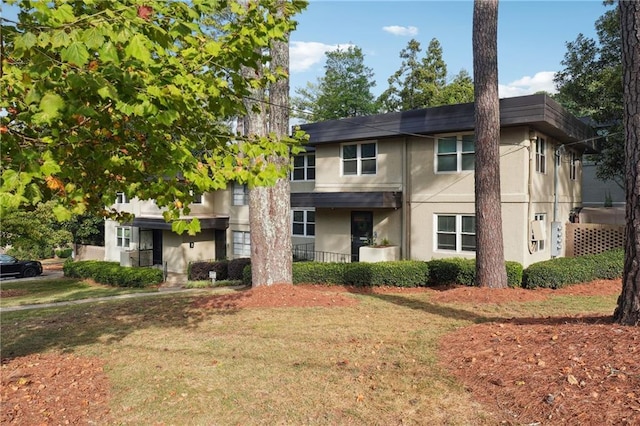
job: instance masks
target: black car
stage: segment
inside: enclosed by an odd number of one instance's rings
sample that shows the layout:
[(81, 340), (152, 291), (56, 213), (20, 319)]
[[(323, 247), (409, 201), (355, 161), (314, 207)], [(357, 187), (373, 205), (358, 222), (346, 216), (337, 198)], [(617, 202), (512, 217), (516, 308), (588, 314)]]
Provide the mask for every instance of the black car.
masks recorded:
[(34, 277), (38, 275), (41, 275), (43, 270), (42, 265), (39, 261), (27, 260), (19, 260), (12, 256), (5, 254), (0, 254), (0, 277)]

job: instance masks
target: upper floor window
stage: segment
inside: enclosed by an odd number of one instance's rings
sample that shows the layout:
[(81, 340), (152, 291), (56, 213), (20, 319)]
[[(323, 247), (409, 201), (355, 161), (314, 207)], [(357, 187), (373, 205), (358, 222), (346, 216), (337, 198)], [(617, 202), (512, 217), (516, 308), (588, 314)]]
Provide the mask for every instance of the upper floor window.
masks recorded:
[(251, 257), (250, 242), (250, 233), (241, 231), (233, 231), (233, 254), (236, 256), (247, 257)]
[(129, 201), (125, 193), (121, 192), (117, 192), (116, 195), (116, 204), (124, 204), (129, 202)]
[(547, 148), (546, 139), (538, 137), (536, 140), (535, 149), (535, 163), (536, 171), (540, 173), (546, 173), (546, 152)]
[(298, 236), (315, 236), (315, 211), (311, 210), (292, 210), (292, 234)]
[(577, 173), (578, 165), (580, 158), (580, 157), (575, 151), (571, 151), (570, 158), (570, 167), (569, 171), (570, 179), (572, 180), (576, 180), (577, 178)]
[(475, 216), (471, 215), (451, 214), (453, 215), (436, 215), (436, 249), (459, 252), (476, 252), (476, 221)]
[(233, 188), (233, 195), (232, 204), (235, 206), (248, 205), (249, 193), (247, 184), (241, 184), (234, 181)]
[(436, 159), (436, 172), (452, 172), (473, 171), (475, 168), (475, 143), (473, 134), (437, 138)]
[(342, 146), (342, 171), (343, 175), (367, 175), (376, 174), (377, 170), (377, 143), (359, 143), (357, 144), (347, 144)]
[(291, 181), (302, 181), (315, 180), (315, 154), (302, 154), (294, 157), (293, 162), (293, 170), (291, 174)]
[(131, 240), (131, 227), (116, 227), (116, 246), (118, 247), (129, 248)]

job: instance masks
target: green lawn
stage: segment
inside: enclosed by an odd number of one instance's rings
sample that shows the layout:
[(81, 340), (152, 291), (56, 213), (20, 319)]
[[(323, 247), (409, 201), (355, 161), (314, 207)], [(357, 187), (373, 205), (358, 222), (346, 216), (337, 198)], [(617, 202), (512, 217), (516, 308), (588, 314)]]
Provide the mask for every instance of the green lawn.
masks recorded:
[(4, 308), (6, 307), (30, 304), (37, 304), (77, 300), (91, 298), (117, 295), (121, 294), (147, 292), (154, 292), (158, 290), (154, 288), (141, 289), (139, 288), (122, 288), (91, 284), (85, 280), (70, 278), (62, 278), (60, 279), (48, 279), (26, 280), (20, 279), (13, 281), (0, 281), (0, 288), (2, 291), (2, 296), (0, 299), (0, 307)]
[[(359, 425), (426, 424), (469, 425), (492, 425), (496, 423), (438, 363), (437, 346), (440, 337), (459, 328), (476, 323), (504, 318), (561, 316), (579, 313), (612, 313), (616, 297), (574, 297), (554, 297), (542, 302), (491, 304), (443, 304), (430, 301), (430, 293), (404, 294), (348, 294), (360, 302), (353, 307), (309, 308), (276, 308), (221, 310), (195, 308), (192, 302), (208, 290), (199, 293), (187, 292), (51, 308), (2, 313), (1, 323), (2, 357), (11, 357), (51, 351), (98, 357), (104, 360), (111, 385), (111, 418), (104, 423), (128, 425), (149, 424), (219, 425), (232, 424), (350, 424)], [(105, 295), (109, 289), (91, 287), (73, 280), (31, 282), (31, 296), (22, 298), (24, 303), (67, 299), (76, 292), (92, 296)]]

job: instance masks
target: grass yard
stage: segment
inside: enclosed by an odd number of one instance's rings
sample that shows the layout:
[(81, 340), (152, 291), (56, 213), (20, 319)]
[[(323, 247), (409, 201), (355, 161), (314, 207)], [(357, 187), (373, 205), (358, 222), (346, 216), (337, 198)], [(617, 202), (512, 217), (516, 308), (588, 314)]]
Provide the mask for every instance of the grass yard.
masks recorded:
[[(38, 310), (2, 313), (2, 358), (49, 352), (101, 359), (110, 385), (109, 414), (97, 423), (126, 425), (157, 424), (201, 425), (254, 424), (390, 425), (395, 424), (484, 425), (497, 424), (495, 415), (475, 400), (473, 395), (441, 365), (437, 354), (441, 337), (467, 326), (505, 320), (515, 317), (540, 318), (584, 314), (611, 314), (615, 306), (615, 295), (574, 297), (556, 296), (543, 300), (494, 304), (476, 303), (446, 303), (437, 301), (438, 291), (380, 294), (346, 293), (342, 296), (359, 302), (353, 306), (214, 309), (195, 302), (208, 293), (181, 293)], [(233, 295), (233, 290), (218, 290)]]
[(154, 288), (120, 288), (91, 283), (82, 279), (68, 278), (44, 279), (28, 280), (20, 279), (9, 281), (0, 281), (0, 308), (30, 304), (41, 304), (57, 302), (70, 301), (99, 297), (112, 296), (123, 294), (158, 291)]

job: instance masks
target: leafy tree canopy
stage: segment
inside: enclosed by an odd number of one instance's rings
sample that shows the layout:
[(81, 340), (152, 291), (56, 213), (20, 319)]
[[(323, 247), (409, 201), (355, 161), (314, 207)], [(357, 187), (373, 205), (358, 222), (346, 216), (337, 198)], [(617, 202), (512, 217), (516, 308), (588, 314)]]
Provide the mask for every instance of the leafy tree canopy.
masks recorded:
[(296, 88), (292, 102), (295, 116), (305, 121), (319, 121), (367, 115), (377, 112), (375, 98), (371, 92), (371, 88), (375, 86), (372, 69), (364, 65), (364, 55), (358, 46), (349, 46), (349, 48), (326, 52), (325, 75), (319, 78), (317, 83), (308, 83), (305, 88)]
[(601, 134), (610, 136), (600, 141), (601, 154), (595, 158), (598, 166), (597, 174), (600, 179), (616, 181), (623, 188), (624, 176), (624, 144), (622, 130), (623, 97), (621, 50), (619, 12), (616, 8), (604, 13), (595, 24), (598, 40), (579, 34), (575, 40), (566, 44), (567, 51), (562, 62), (564, 68), (553, 78), (559, 92), (555, 97), (561, 104), (578, 116), (590, 116), (598, 126)]
[[(265, 154), (286, 155), (299, 144), (294, 139), (269, 136), (242, 138), (231, 131), (228, 120), (245, 114), (242, 100), (251, 87), (265, 87), (287, 71), (282, 69), (253, 78), (243, 77), (239, 70), (244, 66), (256, 69), (270, 59), (265, 53), (272, 40), (284, 40), (295, 24), (291, 17), (306, 5), (303, 1), (291, 0), (277, 14), (278, 0), (209, 2), (202, 0), (179, 2), (171, 0), (51, 1), (8, 0), (21, 6), (17, 23), (2, 19), (2, 67), (0, 71), (0, 96), (5, 112), (0, 119), (2, 146), (0, 176), (0, 214), (28, 203), (34, 204), (50, 198), (56, 202), (53, 210), (60, 220), (93, 210), (118, 218), (117, 211), (105, 212), (116, 192), (124, 192), (129, 198), (154, 199), (159, 206), (168, 208), (164, 218), (173, 220), (186, 213), (193, 192), (204, 192), (224, 188), (231, 179), (258, 185), (271, 184), (288, 171), (264, 160)], [(174, 221), (175, 231), (198, 232), (199, 222)]]

